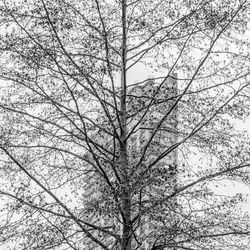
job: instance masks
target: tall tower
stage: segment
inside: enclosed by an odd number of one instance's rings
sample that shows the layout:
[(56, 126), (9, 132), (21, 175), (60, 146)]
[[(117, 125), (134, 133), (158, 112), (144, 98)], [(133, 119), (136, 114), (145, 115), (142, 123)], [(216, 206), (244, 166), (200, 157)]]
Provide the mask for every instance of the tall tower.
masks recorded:
[[(168, 113), (176, 99), (177, 93), (177, 77), (175, 73), (172, 77), (168, 77), (164, 82), (158, 84), (149, 79), (145, 84), (133, 87), (128, 93), (127, 101), (128, 103), (128, 130), (130, 134), (129, 149), (129, 154), (139, 158), (147, 146), (147, 148), (142, 164), (138, 167), (144, 172), (144, 163), (149, 165), (166, 150), (177, 142), (177, 109), (173, 109), (168, 115)], [(156, 164), (150, 170), (146, 175), (147, 182), (145, 185), (143, 197), (144, 200), (159, 199), (167, 192), (171, 193), (176, 188), (177, 182), (177, 152), (173, 151), (164, 157)], [(159, 224), (154, 217), (144, 216), (142, 225), (137, 228), (137, 233), (142, 243), (139, 250), (151, 250), (155, 240), (155, 232)], [(85, 179), (85, 194), (86, 198), (95, 199), (98, 201), (98, 196), (103, 191), (98, 189), (100, 186), (96, 185), (98, 179), (93, 171), (92, 177), (88, 175)], [(87, 216), (88, 221), (96, 224), (101, 227), (109, 227), (112, 223), (112, 219), (104, 216), (98, 216), (98, 214), (89, 212)], [(86, 239), (86, 249), (102, 249)], [(113, 223), (114, 227), (111, 230), (118, 232), (122, 229), (116, 226), (116, 218)], [(110, 242), (107, 236), (105, 243)], [(109, 139), (102, 138), (107, 142)], [(110, 241), (112, 245), (115, 243)], [(91, 165), (89, 169), (91, 172)], [(150, 140), (152, 141), (147, 145)]]
[[(175, 73), (172, 77), (168, 77), (164, 82), (158, 84), (151, 80), (148, 80), (145, 84), (133, 88), (129, 95), (131, 99), (130, 105), (132, 110), (134, 110), (134, 115), (129, 124), (132, 127), (139, 123), (140, 123), (135, 133), (134, 137), (136, 137), (136, 146), (139, 151), (143, 151), (147, 145), (148, 141), (151, 140), (150, 147), (149, 145), (145, 156), (147, 164), (149, 164), (158, 158), (164, 152), (176, 143), (178, 138), (177, 136), (178, 114), (177, 108), (171, 109), (177, 97), (177, 76)], [(149, 177), (150, 180), (147, 185), (144, 200), (161, 199), (166, 193), (170, 194), (177, 188), (177, 151), (174, 150), (165, 156), (154, 166), (150, 169), (152, 177)], [(139, 249), (144, 250), (150, 250), (154, 244), (156, 235), (154, 233), (161, 224), (149, 216), (146, 216), (139, 231), (140, 236), (142, 239), (143, 243)], [(174, 214), (171, 214), (172, 225), (169, 226), (173, 232), (175, 225), (174, 220)], [(172, 200), (170, 205), (173, 209), (177, 204), (177, 200)], [(164, 215), (164, 207), (162, 212)], [(144, 234), (146, 238), (142, 238)], [(160, 241), (156, 244), (161, 244)]]

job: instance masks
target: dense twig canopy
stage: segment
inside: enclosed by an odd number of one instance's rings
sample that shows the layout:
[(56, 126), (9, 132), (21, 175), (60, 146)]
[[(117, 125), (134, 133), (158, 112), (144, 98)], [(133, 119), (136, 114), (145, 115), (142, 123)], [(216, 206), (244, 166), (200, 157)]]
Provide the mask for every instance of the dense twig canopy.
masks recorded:
[[(242, 0), (211, 1), (191, 0), (91, 0), (87, 1), (67, 0), (11, 0), (0, 0), (0, 48), (1, 52), (0, 67), (0, 157), (1, 185), (0, 192), (1, 204), (0, 243), (13, 249), (119, 249), (123, 250), (140, 249), (225, 249), (243, 250), (247, 247), (250, 229), (247, 217), (240, 209), (244, 198), (242, 194), (222, 195), (215, 185), (240, 182), (249, 185), (249, 141), (246, 131), (237, 129), (237, 124), (248, 117), (250, 105), (249, 92), (249, 24), (249, 2)], [(130, 82), (128, 76), (139, 65), (143, 65), (154, 77), (145, 76), (141, 82)]]

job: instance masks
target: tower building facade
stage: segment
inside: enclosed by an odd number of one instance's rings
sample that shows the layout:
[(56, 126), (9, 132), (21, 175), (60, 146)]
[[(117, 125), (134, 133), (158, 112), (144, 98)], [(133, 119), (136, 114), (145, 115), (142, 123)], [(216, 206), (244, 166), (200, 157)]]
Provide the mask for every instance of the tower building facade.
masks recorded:
[[(147, 209), (147, 204), (161, 199), (168, 194), (174, 191), (177, 185), (177, 151), (170, 148), (177, 143), (177, 131), (178, 113), (177, 108), (173, 106), (177, 97), (177, 76), (174, 74), (163, 82), (158, 84), (149, 79), (145, 84), (132, 87), (127, 96), (128, 116), (127, 120), (128, 136), (128, 158), (131, 159), (129, 163), (132, 169), (132, 173), (136, 172), (135, 176), (143, 176), (138, 182), (139, 190), (135, 184), (135, 200), (140, 199), (142, 205), (140, 209)], [(161, 207), (158, 215), (154, 213), (146, 215), (139, 219), (136, 228), (134, 232), (133, 243), (135, 249), (144, 250), (151, 250), (156, 241), (158, 228), (162, 227), (163, 220), (170, 220), (169, 228), (174, 227), (174, 223), (173, 214), (169, 211), (174, 208), (176, 201), (173, 200), (172, 203)], [(89, 211), (86, 212), (86, 217), (89, 222), (98, 226), (115, 234), (121, 232), (122, 228), (118, 226), (118, 221), (122, 219), (114, 215), (113, 219), (110, 211), (105, 214), (105, 211), (97, 213)], [(105, 196), (104, 191), (93, 170), (93, 176), (89, 175), (85, 180), (85, 198), (93, 204), (92, 199), (96, 202), (98, 207), (101, 202), (105, 203), (100, 197)], [(115, 249), (119, 249), (117, 242), (108, 237), (104, 236), (104, 241)], [(102, 249), (86, 239), (86, 249)], [(97, 230), (94, 235), (102, 237), (102, 232)], [(138, 209), (134, 208), (134, 213), (138, 213)], [(114, 143), (107, 140), (107, 145)], [(138, 167), (133, 169), (133, 165)], [(103, 206), (103, 210), (107, 209)], [(117, 243), (117, 248), (114, 247)], [(112, 174), (110, 178), (112, 181)], [(100, 203), (98, 204), (99, 197)]]
[[(146, 165), (153, 164), (158, 158), (163, 158), (150, 168), (150, 177), (145, 189), (144, 196), (141, 200), (148, 201), (156, 201), (161, 199), (168, 194), (171, 194), (177, 186), (177, 161), (178, 159), (177, 150), (170, 150), (177, 143), (178, 137), (178, 133), (177, 129), (178, 123), (178, 112), (177, 107), (173, 108), (178, 95), (177, 90), (177, 75), (176, 74), (167, 78), (164, 82), (157, 84), (153, 81), (149, 79), (145, 84), (133, 88), (131, 92), (131, 101), (130, 105), (135, 114), (130, 124), (132, 128), (139, 122), (138, 130), (135, 133), (137, 151), (138, 150), (142, 152), (148, 146), (145, 158)], [(141, 238), (142, 244), (139, 249), (144, 250), (151, 250), (157, 237), (155, 233), (159, 230), (164, 219), (171, 221), (169, 224), (169, 231), (175, 227), (175, 215), (169, 210), (174, 210), (177, 205), (177, 201), (173, 199), (171, 203), (167, 204), (168, 210), (165, 205), (159, 208), (158, 214), (161, 214), (160, 222), (158, 222), (159, 215), (146, 215), (143, 219), (144, 221), (138, 231), (138, 237)], [(157, 244), (165, 239), (158, 239), (160, 240)], [(150, 140), (150, 146), (147, 144)]]

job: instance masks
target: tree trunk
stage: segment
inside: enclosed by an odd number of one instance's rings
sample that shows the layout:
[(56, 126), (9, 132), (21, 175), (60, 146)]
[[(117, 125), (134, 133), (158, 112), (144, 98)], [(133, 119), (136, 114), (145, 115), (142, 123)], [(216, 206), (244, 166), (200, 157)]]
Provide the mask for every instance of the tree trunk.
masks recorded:
[(123, 213), (124, 215), (123, 222), (122, 241), (122, 245), (121, 249), (124, 250), (131, 250), (132, 248), (132, 232), (131, 213), (131, 206), (130, 193), (126, 191), (127, 188), (125, 187), (125, 191), (122, 200)]
[(122, 238), (122, 243), (121, 250), (132, 250), (132, 235), (131, 212), (131, 199), (128, 175), (127, 147), (127, 143), (126, 139), (127, 135), (127, 122), (126, 99), (126, 72), (127, 50), (127, 37), (126, 12), (127, 4), (126, 0), (122, 0), (122, 37), (121, 60), (121, 92), (120, 99), (121, 97), (120, 114), (120, 165), (122, 180), (122, 184), (121, 182), (122, 188), (121, 196), (122, 210), (123, 223)]

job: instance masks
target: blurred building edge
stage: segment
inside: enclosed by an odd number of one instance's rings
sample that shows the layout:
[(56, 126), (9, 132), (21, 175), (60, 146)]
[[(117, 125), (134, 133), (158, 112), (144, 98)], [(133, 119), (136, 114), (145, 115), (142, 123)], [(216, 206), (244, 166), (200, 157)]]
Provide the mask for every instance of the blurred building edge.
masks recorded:
[[(136, 86), (128, 91), (127, 101), (128, 105), (127, 111), (128, 113), (128, 134), (131, 133), (128, 145), (129, 157), (138, 159), (142, 153), (144, 148), (152, 134), (158, 126), (157, 131), (147, 150), (143, 163), (140, 167), (142, 172), (146, 169), (144, 164), (149, 164), (159, 157), (161, 153), (165, 151), (177, 142), (177, 130), (178, 120), (176, 107), (170, 112), (169, 112), (177, 98), (177, 74), (173, 74), (173, 76), (169, 76), (164, 82), (157, 83), (152, 80), (148, 80), (145, 84)], [(173, 150), (155, 165), (145, 179), (147, 180), (146, 187), (143, 196), (143, 200), (160, 200), (164, 195), (172, 193), (177, 186), (177, 151)], [(163, 244), (164, 239), (159, 239), (155, 233), (160, 225), (157, 221), (158, 215), (146, 215), (138, 226), (134, 235), (133, 244), (136, 249), (145, 250), (158, 249), (157, 246)], [(108, 216), (98, 216), (98, 214), (90, 211), (87, 216), (90, 223), (96, 224), (101, 227), (107, 227), (113, 219), (114, 221), (112, 231), (118, 232), (122, 229), (116, 226), (120, 223), (114, 223), (119, 218), (110, 218), (107, 224)], [(92, 179), (89, 174), (85, 186), (85, 197), (88, 198), (96, 197), (98, 201), (98, 193), (102, 192), (96, 184), (97, 180), (93, 173)], [(168, 210), (163, 205), (159, 211), (164, 221), (164, 215), (173, 222), (169, 229), (175, 231), (175, 225), (173, 215), (169, 211), (173, 210), (177, 203), (176, 200), (172, 200), (171, 204), (168, 204)], [(85, 249), (101, 249), (101, 248), (87, 240)], [(115, 242), (106, 236), (105, 241), (106, 244), (115, 245)], [(159, 122), (165, 116), (167, 116), (163, 123), (159, 127)], [(102, 238), (101, 233), (96, 233), (96, 235)], [(141, 242), (141, 246), (138, 248), (138, 242)], [(138, 174), (140, 174), (140, 169), (137, 168)], [(114, 247), (111, 249), (120, 249)]]

